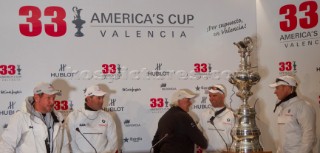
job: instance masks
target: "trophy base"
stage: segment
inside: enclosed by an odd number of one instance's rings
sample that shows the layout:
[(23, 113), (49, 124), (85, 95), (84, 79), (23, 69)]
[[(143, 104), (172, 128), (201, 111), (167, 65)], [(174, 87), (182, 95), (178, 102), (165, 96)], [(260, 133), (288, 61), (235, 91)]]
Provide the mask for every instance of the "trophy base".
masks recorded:
[[(263, 151), (261, 152), (249, 152), (252, 153), (272, 153), (272, 151)], [(238, 152), (225, 151), (222, 152), (225, 153), (236, 153)]]
[(83, 37), (84, 35), (84, 34), (80, 32), (76, 32), (75, 35), (77, 37)]

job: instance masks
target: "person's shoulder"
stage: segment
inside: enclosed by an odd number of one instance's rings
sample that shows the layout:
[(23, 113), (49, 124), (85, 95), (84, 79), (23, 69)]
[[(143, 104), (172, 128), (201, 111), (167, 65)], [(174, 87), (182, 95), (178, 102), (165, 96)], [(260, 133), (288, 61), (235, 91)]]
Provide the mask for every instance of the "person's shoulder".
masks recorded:
[(209, 108), (208, 108), (204, 110), (203, 110), (201, 114), (209, 114), (213, 111)]
[(212, 115), (212, 111), (209, 107), (208, 109), (203, 110), (200, 114), (201, 117), (199, 118), (202, 118), (210, 115), (211, 113)]
[(301, 108), (314, 109), (311, 103), (305, 100), (300, 98), (301, 97), (296, 97), (294, 100), (294, 105), (297, 107)]
[(64, 119), (64, 117), (61, 112), (57, 111), (54, 110), (53, 112), (59, 121), (63, 121)]
[(19, 124), (23, 124), (25, 121), (30, 119), (30, 114), (27, 113), (22, 111), (17, 111), (17, 112), (13, 114), (10, 118), (9, 122), (11, 123), (9, 124), (12, 124), (16, 126)]
[(174, 111), (174, 114), (184, 116), (184, 115), (188, 115), (188, 113), (184, 111), (176, 109), (178, 110)]
[(110, 113), (103, 110), (98, 110), (101, 111), (101, 115), (103, 115), (105, 117), (112, 118), (112, 115)]
[(26, 112), (20, 111), (18, 111), (14, 113), (11, 118), (21, 118), (26, 116), (30, 116), (30, 114)]
[(311, 112), (315, 113), (315, 109), (310, 102), (303, 100), (302, 100), (301, 104), (301, 108), (305, 110), (306, 110), (311, 113)]
[(183, 120), (192, 120), (193, 121), (192, 117), (186, 112), (182, 111), (179, 111), (177, 112), (173, 115), (177, 117), (176, 118)]
[(17, 111), (12, 115), (25, 115), (29, 114), (29, 113), (19, 110)]
[(53, 110), (52, 112), (59, 117), (63, 116), (63, 114), (59, 111)]
[(74, 109), (74, 110), (69, 113), (71, 114), (76, 114), (81, 112), (82, 111), (86, 111), (82, 108), (77, 108), (79, 109)]
[(305, 112), (303, 113), (310, 115), (315, 115), (315, 109), (312, 105), (312, 104), (307, 101), (304, 100), (304, 99), (297, 97), (296, 96), (293, 100), (293, 101), (292, 105), (288, 106), (293, 109), (290, 110), (294, 110), (299, 113), (297, 114), (300, 115), (301, 115), (301, 112)]
[(77, 118), (75, 117), (79, 116), (79, 114), (81, 110), (80, 109), (76, 109), (72, 111), (68, 114), (67, 118)]
[(234, 115), (234, 113), (230, 108), (226, 108), (226, 113), (229, 115)]

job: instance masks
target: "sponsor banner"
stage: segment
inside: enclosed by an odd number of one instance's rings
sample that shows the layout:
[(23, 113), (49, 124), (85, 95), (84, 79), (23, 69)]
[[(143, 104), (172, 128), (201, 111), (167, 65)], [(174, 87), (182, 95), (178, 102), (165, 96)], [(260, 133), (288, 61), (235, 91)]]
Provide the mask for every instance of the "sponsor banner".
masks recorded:
[[(225, 84), (229, 93), (227, 99), (235, 99), (232, 95), (232, 86), (228, 81), (229, 74), (238, 69), (239, 60), (238, 49), (233, 43), (242, 40), (247, 36), (257, 36), (256, 0), (243, 0), (239, 2), (231, 0), (221, 1), (217, 0), (193, 1), (177, 0), (151, 1), (147, 0), (125, 1), (113, 0), (109, 1), (99, 0), (89, 2), (84, 0), (72, 1), (55, 1), (45, 2), (37, 0), (23, 1), (2, 0), (0, 4), (0, 13), (5, 15), (0, 17), (2, 24), (0, 31), (1, 35), (0, 78), (1, 115), (0, 125), (5, 128), (11, 115), (22, 107), (25, 97), (34, 95), (32, 91), (35, 85), (40, 82), (51, 82), (54, 87), (62, 91), (62, 95), (57, 97), (53, 108), (66, 116), (72, 111), (84, 106), (84, 89), (90, 85), (97, 84), (109, 93), (105, 96), (104, 110), (112, 114), (119, 130), (119, 145), (124, 152), (149, 152), (153, 136), (157, 127), (158, 120), (170, 107), (171, 96), (176, 89), (189, 88), (199, 94), (195, 99), (191, 110), (197, 115), (211, 106), (204, 88), (217, 83)], [(300, 73), (304, 64), (300, 59), (291, 57), (277, 60), (276, 62), (296, 61)], [(316, 33), (309, 29), (313, 39)], [(284, 68), (288, 68), (285, 62)]]
[[(319, 67), (319, 51), (320, 39), (319, 35), (320, 30), (319, 15), (320, 11), (319, 7), (320, 1), (316, 0), (307, 1), (297, 0), (293, 1), (285, 0), (274, 3), (266, 0), (257, 1), (257, 20), (258, 38), (261, 43), (258, 49), (259, 55), (259, 70), (262, 75), (262, 79), (256, 89), (258, 101), (256, 104), (256, 110), (260, 110), (261, 114), (258, 113), (258, 124), (260, 125), (262, 132), (261, 136), (267, 139), (261, 139), (264, 146), (270, 146), (271, 151), (276, 152), (276, 146), (273, 145), (275, 141), (268, 141), (278, 139), (277, 125), (275, 119), (276, 115), (273, 111), (277, 99), (273, 88), (269, 88), (268, 85), (274, 82), (277, 76), (288, 75), (296, 76), (298, 82), (297, 94), (309, 102), (316, 110), (317, 114), (319, 114), (319, 98), (318, 100), (319, 92), (320, 73), (318, 69)], [(313, 152), (319, 152), (319, 142), (318, 142)], [(269, 129), (272, 129), (269, 136), (263, 132)], [(319, 129), (317, 129), (317, 137), (319, 137)], [(320, 123), (317, 119), (317, 126), (320, 126)]]

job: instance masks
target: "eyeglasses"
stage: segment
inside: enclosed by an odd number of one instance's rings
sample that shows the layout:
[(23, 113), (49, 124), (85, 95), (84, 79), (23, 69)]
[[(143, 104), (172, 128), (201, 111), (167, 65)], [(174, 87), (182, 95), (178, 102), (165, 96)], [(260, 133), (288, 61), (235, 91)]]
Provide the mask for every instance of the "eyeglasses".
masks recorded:
[(287, 81), (277, 78), (276, 81), (276, 83), (281, 81), (286, 83), (286, 84), (290, 85)]
[(209, 88), (208, 86), (208, 90), (212, 90), (211, 89), (213, 90), (217, 90), (223, 93), (224, 94), (223, 90), (222, 90), (219, 88), (214, 86), (210, 86)]

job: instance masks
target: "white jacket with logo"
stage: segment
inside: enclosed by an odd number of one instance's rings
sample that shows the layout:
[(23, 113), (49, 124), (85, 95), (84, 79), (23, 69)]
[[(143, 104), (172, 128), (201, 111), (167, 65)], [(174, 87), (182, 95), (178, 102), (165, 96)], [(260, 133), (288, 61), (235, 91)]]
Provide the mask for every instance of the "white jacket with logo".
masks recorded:
[(278, 121), (277, 121), (279, 129), (279, 137), (280, 139), (278, 148), (276, 153), (312, 153), (313, 148), (316, 143), (316, 114), (314, 108), (308, 103), (297, 97), (295, 97), (281, 104), (281, 108), (278, 115)]
[[(68, 116), (66, 120), (68, 134), (72, 152), (75, 153), (95, 153), (94, 147), (98, 153), (114, 153), (117, 149), (117, 135), (115, 122), (110, 114), (102, 110), (94, 111), (84, 110), (86, 109), (82, 108), (71, 112)], [(76, 131), (76, 128), (79, 128), (80, 132)], [(89, 144), (92, 143), (93, 147)], [(83, 135), (82, 137), (81, 132)]]
[[(26, 101), (21, 110), (15, 113), (10, 120), (7, 127), (2, 134), (0, 142), (0, 152), (7, 153), (45, 153), (47, 152), (46, 148), (45, 141), (48, 137), (48, 128), (45, 122), (42, 118), (41, 114), (35, 111), (32, 105), (33, 101), (33, 97), (27, 97)], [(53, 153), (60, 153), (63, 141), (63, 116), (59, 113), (54, 111), (56, 122), (53, 122), (53, 119), (51, 113), (46, 113), (46, 118), (48, 118), (50, 122), (49, 128), (51, 141), (50, 144), (51, 147), (50, 152)]]
[[(229, 147), (230, 146), (232, 142), (231, 131), (234, 126), (235, 122), (235, 120), (233, 112), (229, 109), (228, 108), (221, 113), (217, 116), (215, 117), (214, 122), (215, 127), (210, 123), (210, 119), (213, 115), (214, 117), (215, 112), (212, 107), (202, 113), (200, 119), (200, 126), (201, 126), (205, 136), (207, 138), (208, 142), (208, 147), (205, 152), (209, 153), (210, 152), (221, 152), (224, 150), (226, 150), (226, 146), (225, 141)], [(221, 135), (220, 137), (219, 133), (216, 131), (219, 131)], [(223, 139), (221, 137), (222, 135)]]

